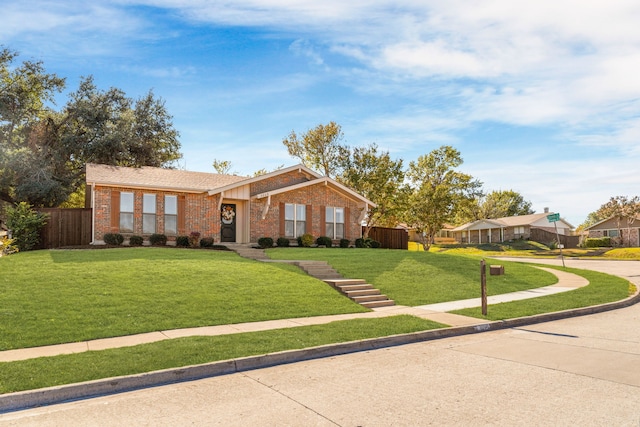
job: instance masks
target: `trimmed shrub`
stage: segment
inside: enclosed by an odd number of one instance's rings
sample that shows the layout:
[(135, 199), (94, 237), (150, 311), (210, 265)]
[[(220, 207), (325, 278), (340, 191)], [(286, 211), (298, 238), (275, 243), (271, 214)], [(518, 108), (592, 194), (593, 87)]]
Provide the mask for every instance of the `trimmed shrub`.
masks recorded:
[(143, 237), (135, 235), (134, 235), (130, 237), (129, 241), (129, 245), (132, 246), (142, 246), (144, 241)]
[(343, 239), (345, 238), (341, 239), (340, 238), (339, 247), (342, 248), (348, 248), (350, 244), (350, 240), (348, 239)]
[(273, 242), (274, 244), (273, 238), (269, 237), (262, 237), (258, 239), (258, 244), (260, 248), (264, 249), (273, 247)]
[(332, 247), (332, 245), (333, 243), (331, 238), (327, 236), (321, 236), (316, 239), (316, 244), (319, 246)]
[(200, 241), (200, 247), (205, 248), (210, 248), (214, 246), (214, 238), (212, 237), (203, 237)]
[(40, 242), (40, 230), (46, 225), (47, 215), (34, 210), (31, 205), (25, 202), (21, 202), (12, 207), (7, 207), (5, 213), (7, 218), (6, 223), (8, 228), (11, 232), (11, 236), (20, 251), (27, 251), (37, 247)]
[(167, 239), (166, 235), (154, 233), (150, 236), (149, 240), (151, 245), (156, 246), (162, 246), (166, 245), (167, 241)]
[(612, 245), (611, 238), (609, 237), (603, 237), (599, 238), (588, 238), (584, 240), (583, 246), (587, 248), (606, 247), (611, 247)]
[(118, 246), (123, 244), (122, 243), (124, 242), (124, 238), (122, 234), (118, 233), (105, 233), (103, 237), (105, 244), (110, 245)]
[(289, 247), (290, 245), (290, 241), (289, 239), (284, 237), (281, 237), (277, 239), (276, 244), (279, 247)]
[(195, 232), (191, 232), (189, 236), (189, 246), (196, 248), (199, 244), (200, 238), (201, 233), (199, 232), (193, 231)]
[(314, 239), (312, 235), (308, 233), (305, 233), (297, 238), (298, 244), (298, 246), (303, 247), (310, 247), (314, 244)]
[(177, 236), (176, 241), (176, 246), (181, 247), (189, 247), (190, 245), (189, 236)]
[(380, 248), (381, 244), (381, 243), (377, 241), (370, 238), (357, 238), (355, 242), (355, 246), (358, 248)]

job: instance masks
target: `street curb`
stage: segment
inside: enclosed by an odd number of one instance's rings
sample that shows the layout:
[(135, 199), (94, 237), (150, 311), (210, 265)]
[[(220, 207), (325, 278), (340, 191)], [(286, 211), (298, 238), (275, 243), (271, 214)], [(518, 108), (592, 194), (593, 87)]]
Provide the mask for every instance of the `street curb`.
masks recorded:
[(454, 327), (341, 343), (215, 362), (205, 364), (169, 369), (134, 375), (102, 379), (92, 381), (0, 395), (0, 414), (9, 412), (114, 394), (171, 384), (231, 374), (279, 365), (366, 351), (439, 339), (522, 326), (603, 312), (627, 307), (640, 302), (640, 290), (637, 286), (635, 294), (623, 300), (606, 304), (506, 320), (489, 322), (470, 326)]

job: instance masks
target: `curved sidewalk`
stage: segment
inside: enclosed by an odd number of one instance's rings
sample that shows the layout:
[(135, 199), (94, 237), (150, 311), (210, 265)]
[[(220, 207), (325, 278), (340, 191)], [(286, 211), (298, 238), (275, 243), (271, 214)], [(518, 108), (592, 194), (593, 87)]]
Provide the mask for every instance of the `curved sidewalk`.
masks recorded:
[[(415, 307), (399, 306), (381, 307), (371, 312), (296, 318), (214, 326), (169, 330), (64, 344), (0, 351), (0, 362), (9, 362), (35, 358), (77, 353), (140, 345), (170, 339), (192, 336), (213, 336), (323, 324), (335, 321), (359, 318), (375, 318), (406, 314), (415, 316), (438, 322), (452, 327), (477, 325), (490, 322), (485, 320), (453, 314), (446, 312), (464, 308), (481, 306), (480, 298), (440, 303)], [(488, 304), (492, 304), (538, 297), (572, 290), (588, 284), (587, 280), (577, 275), (549, 268), (538, 267), (557, 276), (559, 282), (550, 286), (488, 297)]]

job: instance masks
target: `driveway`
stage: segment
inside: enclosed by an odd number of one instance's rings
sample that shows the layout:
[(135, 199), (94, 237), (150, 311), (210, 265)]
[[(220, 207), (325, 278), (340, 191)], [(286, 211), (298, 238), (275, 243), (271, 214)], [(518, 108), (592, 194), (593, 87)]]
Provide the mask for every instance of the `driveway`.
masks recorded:
[[(166, 426), (195, 425), (244, 426), (424, 426), (428, 425), (565, 426), (640, 426), (640, 304), (623, 309), (524, 327), (432, 341), (279, 366), (247, 372), (0, 415), (0, 426), (38, 426), (81, 425), (86, 426), (143, 425)], [(640, 262), (566, 260), (567, 266), (592, 269), (621, 275), (639, 283)]]

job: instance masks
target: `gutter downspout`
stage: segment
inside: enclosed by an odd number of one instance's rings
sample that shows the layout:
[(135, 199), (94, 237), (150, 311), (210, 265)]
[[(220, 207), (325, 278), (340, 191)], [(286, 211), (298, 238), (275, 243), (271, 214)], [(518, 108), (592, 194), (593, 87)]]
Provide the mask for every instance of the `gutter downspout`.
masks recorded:
[(95, 245), (95, 192), (95, 183), (91, 183), (90, 185), (91, 189), (91, 195), (92, 223), (92, 232), (91, 245)]

